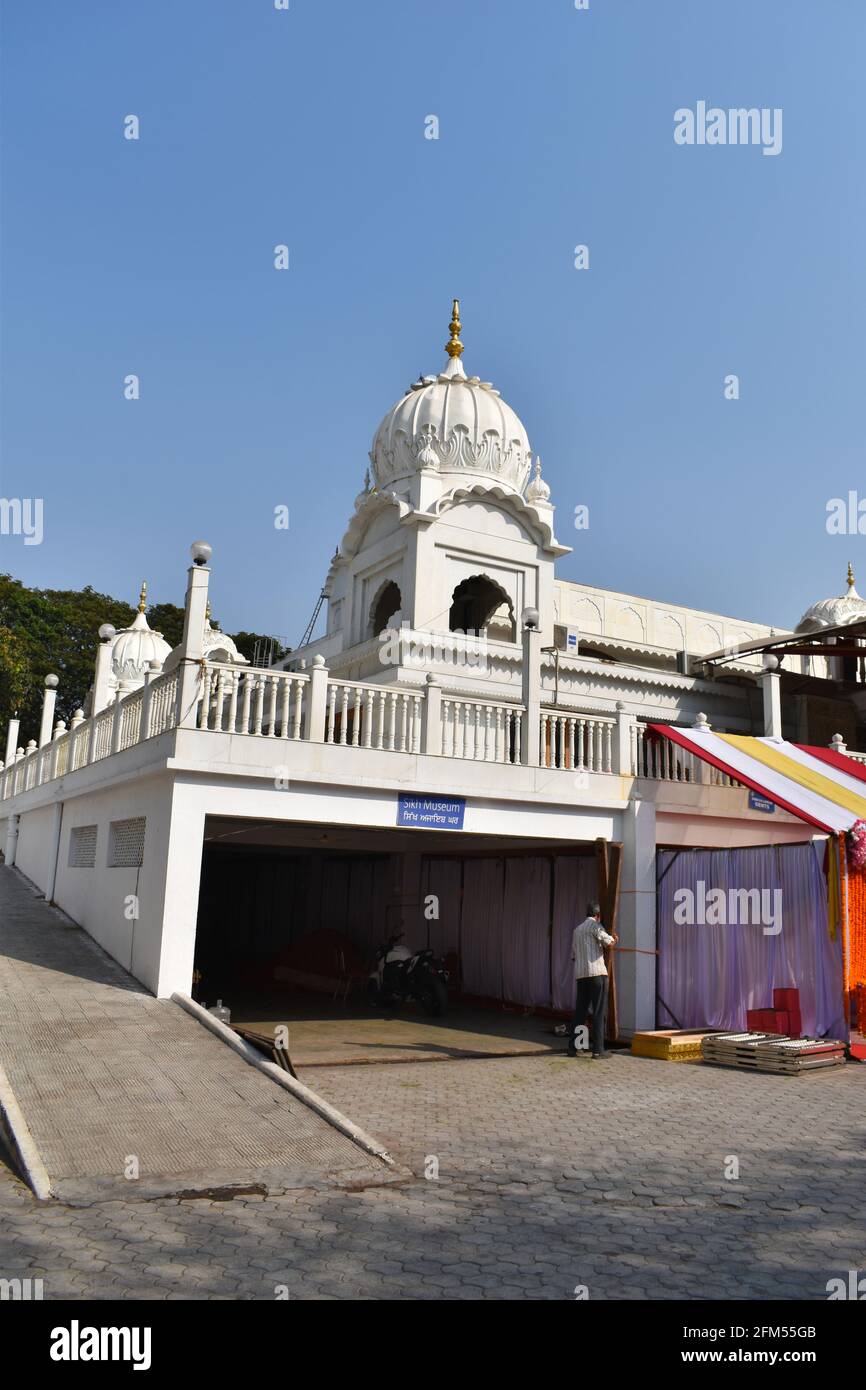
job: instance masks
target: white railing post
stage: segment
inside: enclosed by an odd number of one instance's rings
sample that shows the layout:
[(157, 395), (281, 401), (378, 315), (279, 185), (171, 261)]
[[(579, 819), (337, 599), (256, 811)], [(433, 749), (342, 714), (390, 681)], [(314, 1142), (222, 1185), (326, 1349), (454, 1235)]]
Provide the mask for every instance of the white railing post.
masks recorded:
[(49, 674), (45, 676), (39, 738), (38, 743), (40, 748), (51, 742), (53, 718), (59, 681), (57, 675)]
[(197, 723), (197, 703), (203, 676), (203, 642), (208, 596), (210, 547), (201, 541), (192, 546), (193, 563), (188, 570), (188, 582), (185, 600), (184, 628), (180, 649), (177, 714), (177, 727), (195, 728)]
[(149, 663), (144, 676), (144, 683), (142, 693), (142, 700), (139, 735), (139, 742), (146, 741), (150, 736), (151, 683), (159, 673), (161, 668), (158, 661), (154, 660)]
[[(521, 752), (523, 764), (535, 767), (539, 766), (541, 747), (540, 729), (541, 717), (541, 632), (537, 624), (539, 616), (530, 609), (524, 617), (522, 663), (522, 702), (526, 713)], [(531, 625), (526, 619), (528, 614), (535, 620)]]
[(305, 717), (304, 738), (309, 741), (318, 742), (325, 742), (325, 729), (328, 682), (328, 670), (321, 655), (317, 654), (313, 659), (307, 693), (308, 697)]
[(112, 754), (119, 752), (122, 730), (123, 708), (123, 701), (127, 693), (121, 684), (117, 690), (114, 703), (110, 749)]
[(17, 747), (20, 725), (20, 720), (17, 715), (10, 719), (7, 729), (6, 747), (4, 763), (6, 768), (10, 767), (14, 761)]
[(426, 688), (422, 711), (422, 750), (426, 755), (441, 756), (443, 743), (442, 706), (442, 689), (438, 678), (432, 673), (428, 673), (426, 680)]
[(847, 745), (842, 735), (838, 733), (832, 737), (829, 748), (840, 754), (847, 754)]
[(616, 705), (616, 732), (612, 772), (625, 776), (631, 775), (633, 771), (632, 764), (632, 749), (635, 738), (636, 716), (627, 712), (624, 702), (618, 701)]

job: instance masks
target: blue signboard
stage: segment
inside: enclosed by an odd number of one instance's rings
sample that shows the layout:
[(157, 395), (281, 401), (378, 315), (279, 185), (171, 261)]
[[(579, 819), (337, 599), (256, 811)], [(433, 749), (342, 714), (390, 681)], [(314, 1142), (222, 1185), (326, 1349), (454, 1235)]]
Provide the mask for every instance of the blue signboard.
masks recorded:
[(751, 789), (749, 792), (749, 808), (767, 813), (773, 813), (776, 808), (775, 803)]
[(459, 830), (463, 829), (465, 805), (465, 798), (405, 794), (399, 793), (398, 798), (397, 825), (417, 828), (434, 829)]

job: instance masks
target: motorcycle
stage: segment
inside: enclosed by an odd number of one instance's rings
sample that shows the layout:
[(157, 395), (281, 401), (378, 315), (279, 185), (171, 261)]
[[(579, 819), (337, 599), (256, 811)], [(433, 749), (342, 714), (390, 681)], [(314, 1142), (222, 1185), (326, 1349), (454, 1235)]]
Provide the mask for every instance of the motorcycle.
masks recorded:
[(435, 957), (431, 948), (415, 952), (400, 944), (403, 934), (399, 933), (390, 937), (377, 948), (374, 967), (369, 976), (368, 992), (371, 1003), (377, 1006), (388, 1006), (407, 999), (415, 999), (429, 1016), (439, 1017), (446, 1012), (448, 1000), (447, 987), (448, 974), (442, 961)]

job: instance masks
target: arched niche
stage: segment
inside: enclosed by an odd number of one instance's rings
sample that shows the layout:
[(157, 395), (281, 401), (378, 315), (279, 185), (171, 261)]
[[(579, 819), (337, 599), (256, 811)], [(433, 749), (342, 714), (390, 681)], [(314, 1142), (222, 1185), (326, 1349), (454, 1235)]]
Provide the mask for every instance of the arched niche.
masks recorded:
[(390, 620), (402, 610), (402, 599), (401, 592), (396, 582), (391, 580), (384, 583), (378, 590), (371, 606), (368, 636), (375, 637), (388, 627)]
[(463, 580), (453, 591), (449, 619), (450, 631), (485, 632), (492, 641), (514, 642), (517, 638), (512, 602), (505, 590), (486, 575), (478, 574)]

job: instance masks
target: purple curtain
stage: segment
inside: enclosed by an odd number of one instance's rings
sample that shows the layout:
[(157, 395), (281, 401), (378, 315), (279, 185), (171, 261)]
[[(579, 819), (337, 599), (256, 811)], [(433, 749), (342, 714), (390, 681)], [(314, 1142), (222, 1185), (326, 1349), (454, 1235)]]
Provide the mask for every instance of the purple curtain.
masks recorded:
[(550, 897), (551, 861), (547, 858), (523, 856), (505, 859), (505, 892), (503, 908), (503, 955), (502, 964), (503, 998), (528, 1005), (549, 1005), (551, 996), (550, 963)]
[[(841, 941), (831, 942), (827, 928), (826, 886), (821, 866), (823, 841), (799, 845), (719, 850), (660, 851), (658, 856), (659, 890), (658, 912), (659, 984), (661, 1026), (706, 1027), (745, 1029), (747, 1010), (772, 1007), (774, 988), (799, 988), (803, 1033), (815, 1036), (848, 1036), (842, 1012), (842, 976)], [(730, 890), (768, 890), (770, 897), (763, 902), (773, 913), (778, 906), (781, 929), (774, 935), (764, 931), (765, 922), (729, 924), (680, 924), (675, 919), (678, 890), (689, 889), (699, 903), (702, 883), (706, 892), (720, 888), (730, 903)]]
[(436, 955), (443, 957), (449, 953), (459, 954), (460, 938), (461, 893), (463, 869), (462, 859), (456, 858), (429, 858), (424, 861), (422, 876), (422, 913), (424, 908), (423, 900), (432, 894), (438, 899), (438, 918), (423, 919), (427, 930), (426, 945), (432, 949)]
[(553, 912), (552, 953), (552, 1004), (555, 1009), (572, 1010), (575, 1003), (574, 971), (571, 956), (572, 939), (574, 927), (585, 918), (587, 903), (597, 896), (597, 870), (594, 856), (562, 856), (556, 860)]

